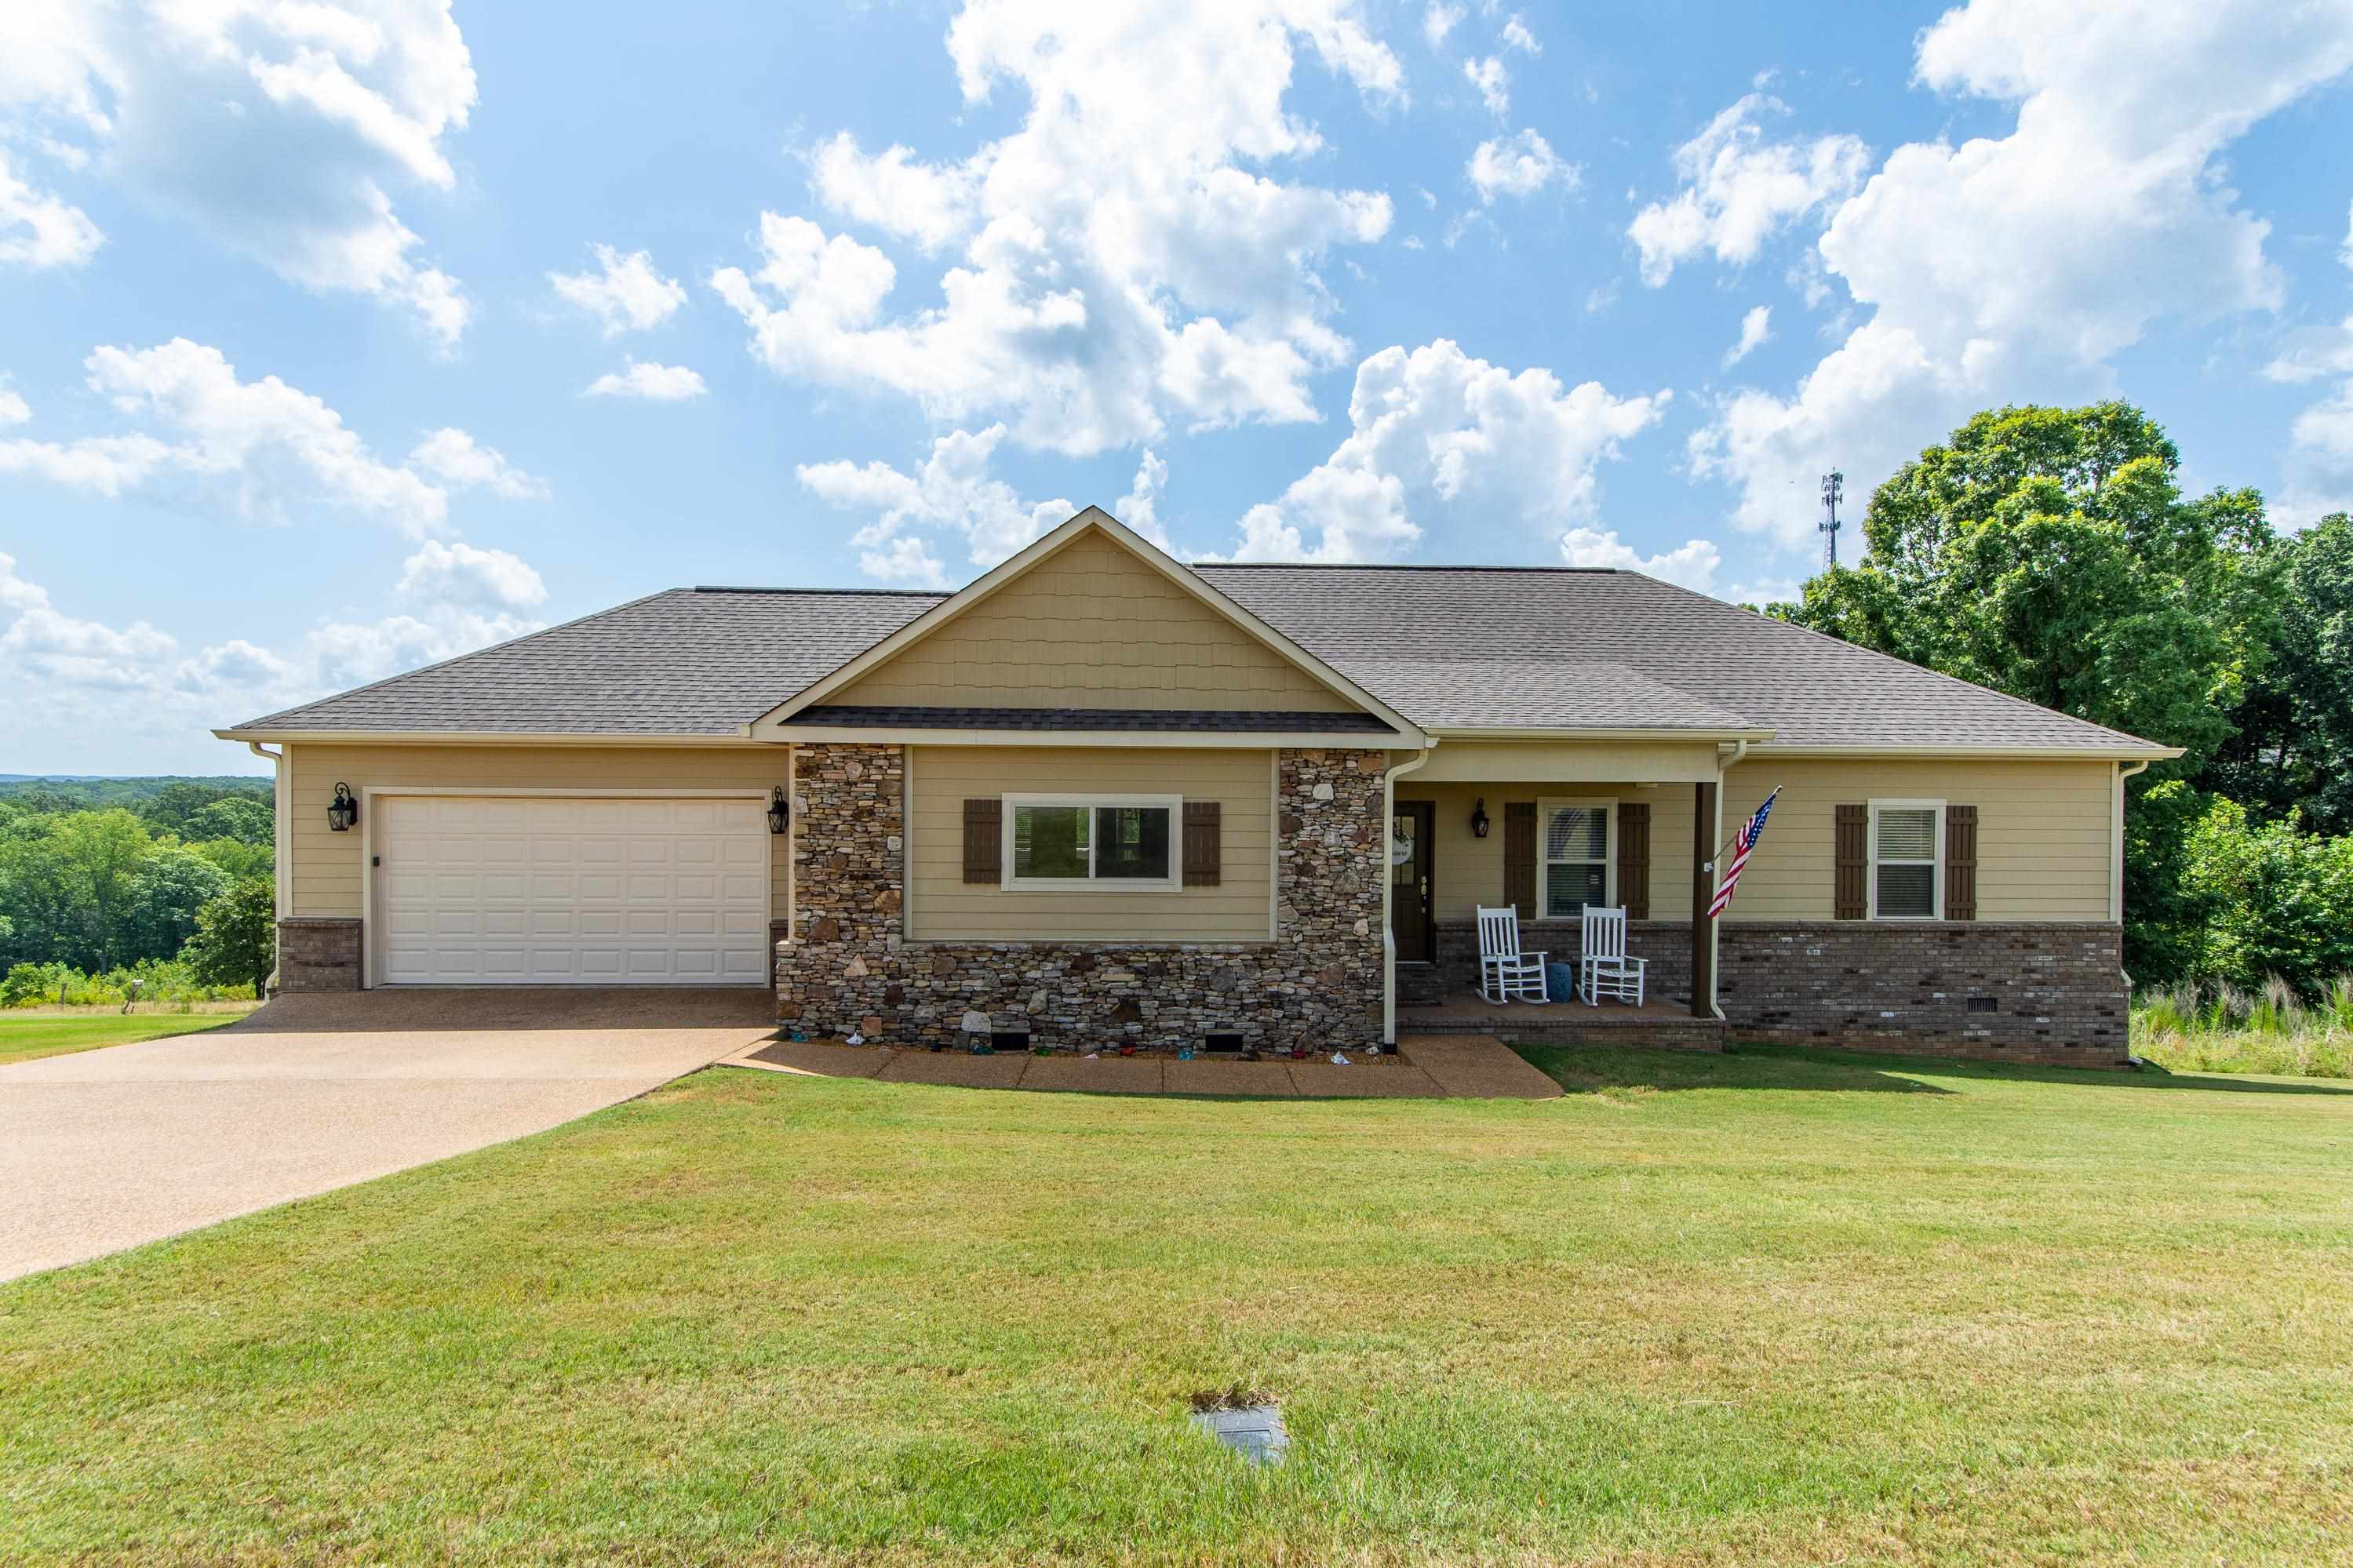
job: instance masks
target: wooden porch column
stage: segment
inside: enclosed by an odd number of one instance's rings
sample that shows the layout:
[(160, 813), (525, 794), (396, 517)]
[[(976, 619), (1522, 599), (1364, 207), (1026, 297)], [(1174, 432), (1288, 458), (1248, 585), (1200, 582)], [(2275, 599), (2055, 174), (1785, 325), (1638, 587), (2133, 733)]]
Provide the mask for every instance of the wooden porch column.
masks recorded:
[(1692, 1014), (1695, 1018), (1714, 1019), (1710, 998), (1713, 991), (1714, 950), (1708, 908), (1715, 890), (1711, 858), (1715, 847), (1717, 784), (1701, 781), (1694, 787), (1693, 886), (1691, 910), (1691, 968), (1693, 979)]

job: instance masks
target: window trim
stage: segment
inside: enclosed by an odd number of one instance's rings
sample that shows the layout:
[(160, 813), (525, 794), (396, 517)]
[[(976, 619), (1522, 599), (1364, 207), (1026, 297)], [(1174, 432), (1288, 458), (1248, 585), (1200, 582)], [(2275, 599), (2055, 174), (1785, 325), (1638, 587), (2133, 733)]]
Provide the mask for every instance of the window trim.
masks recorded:
[[(1000, 890), (1010, 891), (1182, 892), (1182, 795), (1080, 793), (1008, 793), (1001, 795)], [(1165, 809), (1169, 817), (1168, 873), (1164, 879), (1098, 878), (1092, 875), (1095, 846), (1090, 830), (1089, 875), (1082, 878), (1019, 877), (1016, 873), (1016, 834), (1018, 808), (1039, 806), (1083, 808), (1091, 812), (1097, 807), (1138, 807)]]
[[(1868, 920), (1913, 922), (1934, 921), (1942, 919), (1945, 903), (1947, 838), (1947, 800), (1941, 799), (1889, 797), (1870, 799), (1867, 804), (1866, 880), (1866, 915)], [(1883, 914), (1878, 908), (1879, 834), (1882, 810), (1929, 810), (1934, 815), (1931, 834), (1931, 858), (1927, 861), (1898, 859), (1887, 863), (1897, 866), (1927, 864), (1932, 868), (1930, 907), (1926, 915)]]
[(1536, 921), (1565, 921), (1573, 917), (1553, 917), (1549, 912), (1549, 868), (1554, 865), (1590, 865), (1589, 859), (1556, 860), (1548, 856), (1548, 819), (1553, 809), (1564, 807), (1600, 808), (1603, 812), (1604, 836), (1602, 860), (1604, 870), (1604, 908), (1620, 908), (1618, 881), (1619, 825), (1619, 799), (1614, 796), (1579, 796), (1539, 797), (1535, 827)]

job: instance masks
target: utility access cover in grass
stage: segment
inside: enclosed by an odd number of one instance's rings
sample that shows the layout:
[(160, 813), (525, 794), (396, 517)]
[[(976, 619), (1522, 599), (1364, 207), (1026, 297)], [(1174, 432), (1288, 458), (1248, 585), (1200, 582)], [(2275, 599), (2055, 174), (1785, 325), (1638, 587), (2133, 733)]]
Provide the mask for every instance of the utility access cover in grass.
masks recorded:
[(1203, 1408), (1206, 1402), (1198, 1398), (1192, 1419), (1203, 1430), (1254, 1464), (1281, 1464), (1289, 1442), (1278, 1406), (1271, 1403), (1229, 1404), (1220, 1400)]

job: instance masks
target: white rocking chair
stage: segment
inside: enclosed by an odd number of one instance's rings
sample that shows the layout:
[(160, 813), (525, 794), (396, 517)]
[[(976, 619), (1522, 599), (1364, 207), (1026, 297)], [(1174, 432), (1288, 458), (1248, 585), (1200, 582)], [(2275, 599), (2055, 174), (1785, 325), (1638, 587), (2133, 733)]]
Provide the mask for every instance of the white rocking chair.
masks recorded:
[(1600, 908), (1587, 906), (1582, 912), (1579, 993), (1588, 1005), (1597, 1005), (1603, 995), (1641, 1005), (1644, 1000), (1646, 960), (1627, 955), (1628, 917), (1624, 907)]
[(1545, 975), (1546, 952), (1526, 953), (1521, 951), (1516, 906), (1497, 909), (1477, 908), (1477, 924), (1480, 946), (1480, 995), (1485, 1000), (1498, 1005), (1515, 999), (1542, 1003), (1549, 1000)]

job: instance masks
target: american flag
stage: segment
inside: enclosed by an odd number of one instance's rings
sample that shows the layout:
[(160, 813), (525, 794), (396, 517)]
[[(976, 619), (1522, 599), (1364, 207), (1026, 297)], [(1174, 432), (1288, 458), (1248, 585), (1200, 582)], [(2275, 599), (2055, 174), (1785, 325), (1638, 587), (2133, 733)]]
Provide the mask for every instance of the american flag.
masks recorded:
[(1722, 878), (1708, 911), (1710, 920), (1720, 916), (1729, 905), (1741, 873), (1762, 835), (1780, 786), (1776, 786), (1755, 813), (1737, 831), (1735, 837), (1733, 857)]

